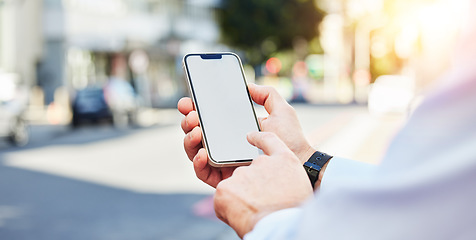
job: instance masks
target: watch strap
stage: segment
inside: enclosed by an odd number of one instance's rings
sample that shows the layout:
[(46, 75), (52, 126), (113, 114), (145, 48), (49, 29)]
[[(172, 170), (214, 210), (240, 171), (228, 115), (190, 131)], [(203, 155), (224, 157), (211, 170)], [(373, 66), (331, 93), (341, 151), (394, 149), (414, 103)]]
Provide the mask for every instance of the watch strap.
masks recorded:
[(311, 182), (312, 187), (314, 188), (315, 184), (319, 178), (319, 174), (322, 168), (333, 156), (327, 154), (319, 151), (316, 151), (309, 159), (308, 161), (304, 163), (304, 167), (308, 175)]

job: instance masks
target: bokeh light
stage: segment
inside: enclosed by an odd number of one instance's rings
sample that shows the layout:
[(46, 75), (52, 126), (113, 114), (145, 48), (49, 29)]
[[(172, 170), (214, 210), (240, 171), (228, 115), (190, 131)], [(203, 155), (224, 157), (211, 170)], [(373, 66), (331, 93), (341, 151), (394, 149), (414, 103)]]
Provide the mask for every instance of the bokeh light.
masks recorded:
[(281, 62), (278, 58), (274, 57), (268, 59), (265, 66), (267, 71), (272, 74), (276, 74), (280, 72), (282, 67), (282, 63)]

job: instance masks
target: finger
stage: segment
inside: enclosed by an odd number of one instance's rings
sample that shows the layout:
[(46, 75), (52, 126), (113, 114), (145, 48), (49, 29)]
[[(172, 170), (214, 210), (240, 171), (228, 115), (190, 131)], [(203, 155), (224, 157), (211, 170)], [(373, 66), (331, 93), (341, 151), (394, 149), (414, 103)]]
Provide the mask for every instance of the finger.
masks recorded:
[(186, 135), (184, 139), (184, 148), (186, 153), (190, 160), (192, 160), (202, 146), (201, 140), (202, 136), (201, 131), (199, 127), (195, 127), (194, 129), (187, 134)]
[(188, 97), (184, 97), (180, 99), (177, 104), (177, 108), (183, 115), (187, 115), (190, 111), (194, 110), (194, 107), (192, 99)]
[[(208, 164), (208, 156), (205, 149), (204, 148), (200, 148), (198, 152), (194, 158), (193, 157), (193, 162), (194, 170), (196, 174), (197, 178), (198, 178), (203, 181), (206, 182), (211, 173), (211, 168)], [(215, 187), (217, 186), (212, 186)]]
[(203, 171), (208, 165), (208, 156), (205, 149), (204, 148), (200, 148), (196, 155), (193, 159), (194, 166), (195, 170), (198, 170), (198, 172)]
[(258, 117), (258, 121), (261, 126), (261, 124), (262, 122), (268, 118), (266, 117)]
[(253, 101), (260, 105), (264, 106), (267, 112), (271, 114), (275, 109), (280, 108), (288, 107), (288, 104), (285, 99), (281, 97), (277, 91), (272, 87), (266, 86), (261, 86), (251, 83), (248, 86), (249, 92), (251, 97)]
[(288, 148), (287, 147), (274, 133), (266, 132), (252, 132), (247, 134), (247, 138), (248, 142), (254, 146), (258, 147), (260, 149), (267, 155), (271, 155), (279, 153), (284, 151)]
[(265, 129), (263, 125), (264, 121), (265, 121), (269, 118), (265, 117), (258, 117), (258, 122), (261, 130), (264, 130)]
[(198, 126), (199, 126), (199, 122), (198, 113), (195, 111), (191, 111), (182, 119), (181, 126), (185, 134), (189, 132), (194, 128)]

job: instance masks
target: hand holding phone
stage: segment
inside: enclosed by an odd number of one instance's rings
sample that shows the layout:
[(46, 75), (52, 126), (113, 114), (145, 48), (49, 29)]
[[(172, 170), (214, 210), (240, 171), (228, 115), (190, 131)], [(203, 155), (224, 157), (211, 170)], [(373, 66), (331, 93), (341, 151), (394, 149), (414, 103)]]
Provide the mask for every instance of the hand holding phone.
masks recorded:
[[(264, 106), (269, 115), (264, 118), (258, 119), (262, 131), (274, 133), (285, 142), (288, 146), (304, 164), (315, 151), (307, 141), (302, 131), (295, 111), (278, 93), (274, 88), (267, 86), (261, 86), (252, 84), (248, 84), (248, 89), (251, 97), (256, 104)], [(210, 165), (207, 153), (202, 144), (202, 133), (199, 124), (198, 114), (193, 105), (193, 100), (188, 97), (183, 97), (178, 103), (177, 108), (184, 116), (181, 123), (181, 127), (186, 135), (183, 142), (185, 151), (189, 159), (192, 160), (195, 173), (198, 178), (204, 182), (215, 188), (219, 182), (231, 176), (236, 167), (227, 167), (215, 168)]]
[(183, 62), (192, 99), (198, 114), (202, 135), (202, 142), (207, 152), (210, 165), (217, 167), (246, 165), (250, 163), (252, 159), (259, 155), (259, 150), (247, 142), (246, 135), (248, 132), (259, 131), (259, 127), (248, 90), (245, 77), (239, 57), (235, 54), (231, 53), (198, 53), (185, 55)]

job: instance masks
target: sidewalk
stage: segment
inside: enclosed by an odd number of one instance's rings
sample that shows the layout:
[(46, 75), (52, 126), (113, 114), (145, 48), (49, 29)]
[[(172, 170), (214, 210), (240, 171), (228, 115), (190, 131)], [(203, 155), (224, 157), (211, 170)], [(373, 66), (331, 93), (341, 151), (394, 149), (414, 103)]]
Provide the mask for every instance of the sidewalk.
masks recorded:
[[(4, 155), (5, 164), (12, 166), (66, 177), (118, 188), (147, 193), (211, 193), (212, 189), (197, 179), (194, 173), (192, 164), (183, 151), (183, 139), (184, 135), (180, 127), (181, 115), (174, 109), (153, 109), (144, 113), (149, 120), (155, 119), (154, 123), (158, 127), (150, 127), (139, 130), (116, 130), (111, 127), (87, 127), (81, 128), (77, 131), (68, 131), (68, 126), (49, 126), (37, 125), (33, 126), (37, 133), (42, 133), (45, 138), (57, 138), (41, 148), (32, 148), (14, 152)], [(333, 155), (365, 162), (377, 162), (380, 156), (385, 150), (387, 144), (402, 122), (401, 118), (377, 118), (370, 115), (365, 107), (357, 106), (321, 107), (304, 105), (294, 106), (302, 124), (303, 130), (312, 144), (318, 149)], [(257, 109), (257, 115), (263, 115), (263, 109)]]
[(321, 125), (316, 125), (311, 132), (307, 136), (308, 140), (315, 148), (333, 155), (349, 159), (375, 164), (379, 163), (388, 146), (394, 136), (406, 121), (406, 117), (402, 115), (390, 116), (373, 116), (367, 111), (353, 111), (349, 112), (344, 112), (336, 116), (332, 119)]

